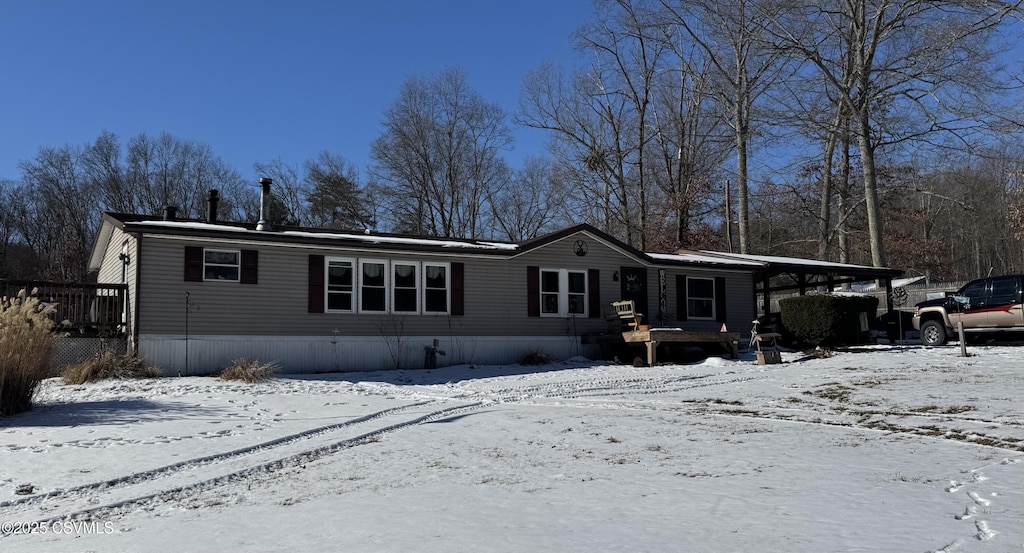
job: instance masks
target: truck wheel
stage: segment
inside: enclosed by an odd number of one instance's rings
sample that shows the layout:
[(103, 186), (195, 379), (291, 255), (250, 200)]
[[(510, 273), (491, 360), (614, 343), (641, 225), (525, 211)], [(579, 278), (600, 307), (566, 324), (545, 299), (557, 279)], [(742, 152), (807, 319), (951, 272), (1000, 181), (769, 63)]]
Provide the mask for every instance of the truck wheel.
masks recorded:
[(939, 321), (931, 320), (922, 324), (920, 331), (920, 336), (922, 344), (929, 346), (941, 346), (945, 344), (947, 340), (946, 331), (943, 324)]

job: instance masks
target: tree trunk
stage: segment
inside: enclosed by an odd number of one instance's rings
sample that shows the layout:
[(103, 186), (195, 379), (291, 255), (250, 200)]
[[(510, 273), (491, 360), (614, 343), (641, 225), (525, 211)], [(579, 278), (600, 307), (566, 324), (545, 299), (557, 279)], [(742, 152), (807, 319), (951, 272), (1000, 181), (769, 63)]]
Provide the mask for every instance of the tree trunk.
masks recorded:
[(870, 248), (871, 248), (872, 265), (876, 267), (885, 267), (886, 259), (883, 241), (883, 231), (877, 189), (877, 177), (875, 167), (874, 152), (870, 137), (870, 123), (866, 106), (861, 111), (858, 118), (858, 143), (861, 155), (861, 159)]

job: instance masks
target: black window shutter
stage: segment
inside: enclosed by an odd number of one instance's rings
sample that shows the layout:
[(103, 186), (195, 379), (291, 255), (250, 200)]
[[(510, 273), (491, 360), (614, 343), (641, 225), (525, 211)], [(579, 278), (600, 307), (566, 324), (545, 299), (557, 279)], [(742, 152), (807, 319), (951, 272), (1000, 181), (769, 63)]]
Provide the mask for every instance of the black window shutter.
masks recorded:
[(199, 282), (203, 282), (203, 265), (204, 251), (202, 247), (190, 246), (184, 247), (184, 281)]
[(241, 260), (240, 283), (245, 284), (258, 284), (258, 250), (241, 250)]
[(324, 313), (325, 289), (325, 285), (324, 256), (320, 255), (309, 255), (308, 284), (308, 313)]
[(595, 269), (589, 269), (587, 274), (588, 276), (587, 288), (589, 296), (588, 301), (589, 318), (598, 318), (602, 317), (601, 308), (599, 270)]
[(676, 309), (677, 313), (677, 320), (683, 321), (687, 320), (687, 298), (686, 275), (676, 275), (677, 303)]
[(464, 316), (464, 263), (458, 262), (451, 262), (451, 316)]
[(715, 294), (716, 316), (716, 321), (725, 323), (727, 317), (726, 300), (726, 296), (725, 277), (715, 277)]
[(527, 266), (527, 304), (529, 317), (540, 317), (540, 278), (538, 266)]

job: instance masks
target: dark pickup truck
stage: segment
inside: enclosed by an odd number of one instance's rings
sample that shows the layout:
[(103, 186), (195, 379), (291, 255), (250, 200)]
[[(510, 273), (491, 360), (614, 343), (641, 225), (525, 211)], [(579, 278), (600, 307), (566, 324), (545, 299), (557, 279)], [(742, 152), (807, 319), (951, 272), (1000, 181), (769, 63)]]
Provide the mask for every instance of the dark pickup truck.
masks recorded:
[(956, 292), (950, 293), (944, 298), (930, 300), (917, 304), (913, 319), (913, 327), (920, 331), (921, 341), (924, 345), (937, 346), (942, 345), (957, 335), (957, 325), (962, 322), (965, 333), (990, 333), (1011, 331), (1024, 332), (1024, 307), (1021, 302), (1024, 289), (1024, 275), (1007, 275), (990, 277), (971, 281)]

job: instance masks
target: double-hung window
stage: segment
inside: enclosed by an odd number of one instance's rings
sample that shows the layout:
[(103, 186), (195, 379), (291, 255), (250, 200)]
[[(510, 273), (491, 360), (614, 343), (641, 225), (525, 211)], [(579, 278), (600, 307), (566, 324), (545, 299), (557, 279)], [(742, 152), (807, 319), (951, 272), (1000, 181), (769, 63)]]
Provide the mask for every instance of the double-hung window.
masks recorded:
[(450, 297), (450, 288), (449, 281), (450, 265), (446, 263), (425, 263), (423, 265), (423, 295), (424, 301), (423, 310), (424, 314), (445, 314), (449, 313)]
[(387, 262), (382, 260), (360, 260), (359, 264), (360, 274), (359, 299), (359, 312), (375, 312), (384, 313), (388, 311), (387, 293), (388, 289), (387, 274)]
[(563, 269), (557, 270), (540, 270), (541, 316), (587, 316), (587, 273), (583, 271), (574, 271)]
[(415, 262), (405, 262), (393, 261), (392, 266), (392, 284), (393, 312), (398, 313), (416, 313), (420, 312), (419, 295), (419, 264)]
[(339, 258), (327, 258), (326, 305), (328, 312), (353, 312), (355, 306), (354, 301), (354, 260)]
[(711, 320), (715, 319), (716, 310), (715, 307), (715, 282), (713, 278), (704, 278), (688, 277), (686, 281), (687, 291), (687, 314), (690, 319), (706, 319)]
[(336, 313), (419, 314), (449, 314), (452, 310), (452, 264), (445, 262), (424, 262), (413, 260), (364, 259), (336, 257), (325, 257), (323, 267), (324, 274), (323, 287), (319, 292), (324, 295), (323, 311)]
[(203, 280), (208, 281), (219, 281), (238, 282), (240, 279), (240, 251), (236, 250), (227, 250), (205, 249), (203, 255)]

